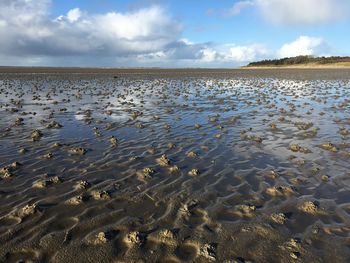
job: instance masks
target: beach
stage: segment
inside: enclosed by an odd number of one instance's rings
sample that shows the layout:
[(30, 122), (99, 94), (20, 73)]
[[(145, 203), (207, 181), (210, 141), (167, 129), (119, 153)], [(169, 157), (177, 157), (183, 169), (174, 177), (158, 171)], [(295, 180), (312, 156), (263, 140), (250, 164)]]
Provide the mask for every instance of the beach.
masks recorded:
[(103, 69), (55, 68), (13, 68), (0, 68), (0, 262), (284, 262), (347, 262), (350, 257), (350, 174), (349, 170), (350, 152), (350, 69)]

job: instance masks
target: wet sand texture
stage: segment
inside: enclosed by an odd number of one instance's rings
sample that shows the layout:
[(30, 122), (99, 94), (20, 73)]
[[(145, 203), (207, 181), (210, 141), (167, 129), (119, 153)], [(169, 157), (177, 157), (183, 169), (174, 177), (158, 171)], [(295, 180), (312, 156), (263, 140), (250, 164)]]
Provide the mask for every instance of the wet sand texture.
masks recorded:
[(0, 80), (0, 262), (284, 262), (350, 262), (350, 71), (346, 70), (181, 70), (88, 71), (42, 69), (38, 75), (27, 69), (12, 69), (1, 69)]

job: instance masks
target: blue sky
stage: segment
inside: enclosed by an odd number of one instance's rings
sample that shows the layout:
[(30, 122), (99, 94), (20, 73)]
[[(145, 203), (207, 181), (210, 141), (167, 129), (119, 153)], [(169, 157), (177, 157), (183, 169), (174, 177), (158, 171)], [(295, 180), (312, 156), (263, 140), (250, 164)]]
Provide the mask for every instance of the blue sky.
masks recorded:
[(206, 42), (235, 43), (242, 44), (260, 42), (266, 43), (275, 48), (302, 35), (323, 36), (335, 44), (339, 52), (348, 52), (350, 48), (347, 43), (350, 38), (350, 25), (349, 21), (345, 22), (312, 24), (313, 25), (278, 25), (269, 23), (260, 17), (256, 10), (245, 10), (237, 16), (227, 16), (223, 13), (240, 0), (191, 0), (145, 1), (111, 0), (55, 0), (53, 6), (52, 15), (58, 16), (66, 13), (71, 9), (78, 7), (92, 13), (103, 13), (113, 11), (126, 12), (156, 4), (162, 6), (173, 15), (175, 19), (179, 19), (184, 25), (184, 29), (183, 36), (195, 42)]
[(299, 55), (350, 55), (350, 1), (346, 0), (182, 0), (97, 0), (0, 0), (0, 65), (47, 66), (68, 66), (127, 67), (143, 66), (178, 67), (236, 67), (256, 60)]

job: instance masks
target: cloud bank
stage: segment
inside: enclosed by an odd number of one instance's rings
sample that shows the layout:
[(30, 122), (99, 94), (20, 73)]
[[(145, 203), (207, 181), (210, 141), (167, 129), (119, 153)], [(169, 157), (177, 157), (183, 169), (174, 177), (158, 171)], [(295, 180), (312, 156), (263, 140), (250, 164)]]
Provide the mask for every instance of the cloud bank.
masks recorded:
[(329, 50), (329, 48), (326, 42), (321, 38), (305, 36), (300, 36), (299, 38), (294, 41), (290, 43), (284, 44), (278, 52), (279, 57), (283, 58), (286, 57), (292, 57), (300, 55), (326, 55)]
[(83, 12), (78, 8), (71, 10), (66, 14), (54, 19), (49, 19), (49, 0), (6, 0), (0, 3), (0, 19), (6, 23), (0, 28), (1, 37), (0, 42), (1, 51), (14, 55), (23, 54), (51, 55), (92, 54), (105, 56), (112, 55), (124, 55), (155, 51), (174, 41), (181, 35), (181, 25), (166, 14), (164, 10), (156, 6), (130, 13), (122, 13), (112, 12), (104, 14), (88, 14)]
[[(55, 17), (50, 17), (51, 0), (0, 0), (0, 65), (33, 66), (105, 66), (109, 67), (122, 66), (128, 67), (137, 66), (196, 67), (232, 67), (271, 57), (288, 56), (304, 54), (319, 54), (326, 45), (324, 39), (303, 36), (293, 42), (283, 45), (279, 51), (271, 51), (264, 45), (260, 43), (250, 43), (243, 45), (238, 45), (234, 43), (194, 43), (182, 37), (183, 29), (181, 22), (174, 18), (163, 8), (157, 5), (139, 9), (131, 12), (120, 12), (114, 11), (101, 14), (92, 14), (78, 8), (71, 9), (65, 14)], [(266, 4), (277, 0), (240, 1), (231, 11), (234, 15), (255, 4)]]
[(230, 8), (228, 14), (233, 16), (241, 13), (245, 9), (252, 7), (256, 8), (265, 19), (275, 24), (282, 25), (316, 25), (328, 23), (349, 18), (350, 12), (350, 1), (346, 0), (245, 0), (237, 2)]
[(258, 58), (263, 52), (258, 51), (258, 45), (239, 46), (210, 43), (194, 43), (181, 38), (183, 25), (159, 6), (153, 6), (130, 12), (110, 12), (102, 14), (91, 14), (77, 8), (70, 10), (65, 14), (53, 18), (49, 16), (51, 0), (1, 0), (0, 5), (0, 61), (2, 65), (40, 65), (44, 64), (51, 65), (94, 66), (98, 64), (107, 66), (170, 65), (179, 66), (184, 65), (205, 66), (211, 63), (233, 65)]

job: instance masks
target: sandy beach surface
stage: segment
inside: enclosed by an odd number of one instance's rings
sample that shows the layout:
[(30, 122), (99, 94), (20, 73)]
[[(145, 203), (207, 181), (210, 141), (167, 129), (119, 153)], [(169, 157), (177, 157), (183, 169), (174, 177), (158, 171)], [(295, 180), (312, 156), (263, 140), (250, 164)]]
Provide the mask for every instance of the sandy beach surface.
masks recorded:
[(0, 68), (0, 262), (247, 262), (350, 262), (350, 69), (278, 69), (235, 69), (122, 69)]

